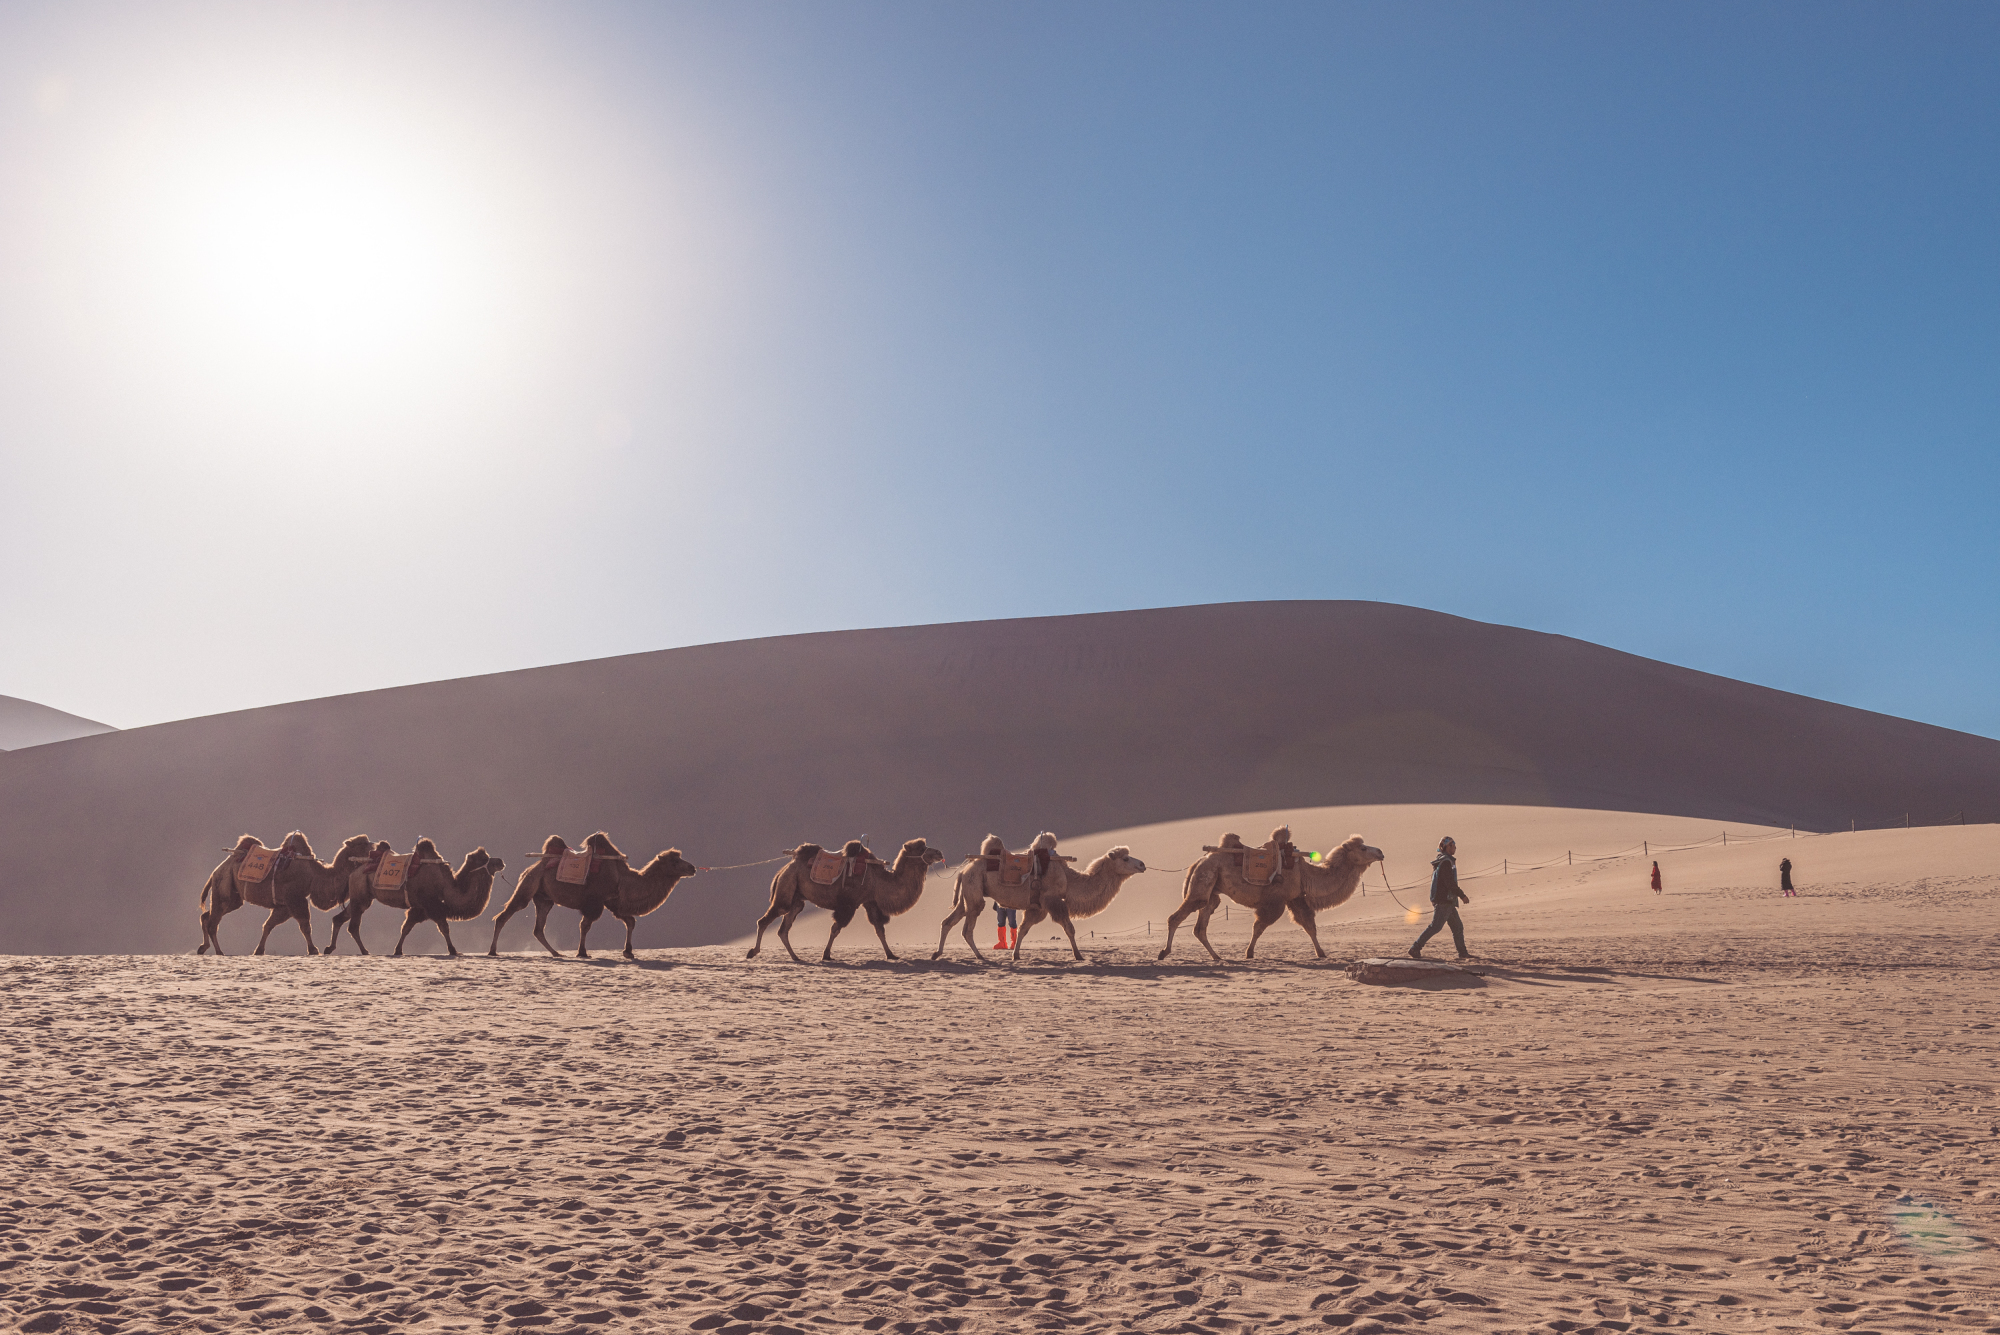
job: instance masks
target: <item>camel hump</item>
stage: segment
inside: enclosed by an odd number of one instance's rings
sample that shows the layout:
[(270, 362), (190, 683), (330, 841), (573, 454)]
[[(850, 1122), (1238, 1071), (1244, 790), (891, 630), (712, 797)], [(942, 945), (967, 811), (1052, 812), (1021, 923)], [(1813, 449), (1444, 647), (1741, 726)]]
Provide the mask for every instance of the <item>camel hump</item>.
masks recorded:
[(612, 842), (606, 832), (598, 831), (590, 835), (585, 841), (585, 848), (594, 855), (607, 857), (624, 858), (623, 854)]
[(846, 857), (867, 857), (867, 851), (861, 840), (847, 840), (843, 846), (842, 855)]
[(567, 851), (568, 846), (561, 836), (552, 834), (545, 841), (542, 852), (544, 856), (559, 854)]
[(995, 857), (1005, 854), (1007, 850), (1004, 842), (999, 835), (989, 834), (982, 842), (980, 848), (980, 855), (984, 857)]
[(232, 851), (234, 855), (240, 856), (255, 848), (262, 847), (261, 841), (255, 835), (245, 834), (240, 836)]
[(1240, 849), (1245, 847), (1240, 836), (1232, 832), (1223, 834), (1219, 848), (1224, 849)]
[(1030, 851), (1050, 852), (1056, 848), (1058, 841), (1057, 836), (1052, 832), (1044, 831), (1036, 836), (1031, 845)]
[(799, 845), (793, 852), (793, 857), (798, 860), (805, 861), (810, 861), (824, 851), (823, 847), (816, 843), (806, 842)]
[(420, 859), (437, 859), (439, 854), (434, 842), (428, 838), (420, 838), (415, 847), (415, 855)]
[(1292, 833), (1289, 826), (1281, 825), (1273, 830), (1271, 837), (1273, 845), (1280, 846), (1290, 843), (1292, 839)]
[(281, 846), (281, 851), (297, 856), (314, 857), (309, 841), (303, 832), (296, 830), (287, 835)]

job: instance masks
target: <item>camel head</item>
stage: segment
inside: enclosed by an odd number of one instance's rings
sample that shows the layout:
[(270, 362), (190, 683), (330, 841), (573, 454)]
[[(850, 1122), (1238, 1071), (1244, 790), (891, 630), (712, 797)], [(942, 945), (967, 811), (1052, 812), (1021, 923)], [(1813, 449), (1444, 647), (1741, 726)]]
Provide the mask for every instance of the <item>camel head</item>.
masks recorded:
[(918, 859), (926, 870), (930, 867), (942, 863), (946, 857), (940, 850), (930, 847), (925, 839), (919, 838), (904, 843), (898, 855), (893, 870), (900, 871), (909, 859)]
[(1322, 860), (1324, 865), (1332, 866), (1338, 861), (1357, 865), (1362, 868), (1374, 863), (1384, 861), (1386, 856), (1382, 850), (1366, 844), (1362, 836), (1355, 834), (1325, 855)]
[(1085, 868), (1085, 876), (1094, 878), (1103, 869), (1108, 867), (1122, 878), (1144, 873), (1147, 869), (1143, 861), (1133, 856), (1127, 846), (1115, 846)]
[(685, 859), (679, 850), (670, 848), (659, 853), (639, 874), (644, 877), (656, 879), (665, 878), (676, 881), (697, 874), (699, 869)]
[(371, 840), (366, 834), (358, 834), (345, 840), (336, 856), (336, 860), (343, 855), (351, 861), (365, 860), (369, 855), (371, 850)]

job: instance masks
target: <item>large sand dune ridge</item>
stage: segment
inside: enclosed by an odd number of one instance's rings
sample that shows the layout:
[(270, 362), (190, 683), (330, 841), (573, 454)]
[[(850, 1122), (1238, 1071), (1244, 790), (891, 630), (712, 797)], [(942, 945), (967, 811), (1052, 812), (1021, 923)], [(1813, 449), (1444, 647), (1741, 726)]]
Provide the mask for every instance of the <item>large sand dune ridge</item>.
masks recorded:
[[(1380, 603), (1242, 604), (835, 633), (703, 646), (340, 697), (118, 732), (0, 755), (0, 836), (10, 851), (0, 881), (0, 951), (156, 951), (192, 948), (195, 894), (224, 847), (245, 830), (271, 840), (303, 827), (327, 854), (339, 838), (362, 831), (405, 848), (429, 835), (453, 858), (479, 843), (514, 863), (553, 831), (574, 839), (602, 827), (640, 859), (672, 844), (705, 866), (758, 860), (797, 842), (870, 834), (882, 848), (920, 834), (959, 855), (984, 833), (1105, 830), (1227, 812), (1359, 804), (1454, 803), (1600, 808), (1812, 829), (1991, 818), (2000, 799), (2000, 743), (1736, 682), (1565, 639)], [(642, 945), (732, 939), (765, 893), (756, 874), (695, 877), (642, 926)]]

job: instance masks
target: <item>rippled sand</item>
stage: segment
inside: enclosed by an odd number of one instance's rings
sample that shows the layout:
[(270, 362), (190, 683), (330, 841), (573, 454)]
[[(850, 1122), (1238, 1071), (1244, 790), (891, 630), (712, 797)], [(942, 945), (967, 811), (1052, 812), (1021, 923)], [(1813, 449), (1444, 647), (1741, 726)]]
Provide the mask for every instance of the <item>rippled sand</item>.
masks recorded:
[(1858, 885), (1799, 901), (1757, 889), (1632, 899), (1620, 931), (1549, 895), (1477, 897), (1468, 918), (1483, 961), (1474, 976), (1423, 988), (1362, 987), (1340, 965), (1407, 943), (1401, 921), (1356, 921), (1326, 935), (1335, 960), (1315, 965), (1289, 923), (1272, 930), (1269, 960), (1156, 964), (1142, 944), (1103, 945), (1080, 967), (1038, 939), (1023, 967), (880, 962), (872, 938), (845, 936), (834, 968), (702, 948), (618, 961), (140, 957), (4, 961), (9, 1176), (0, 1198), (0, 1301), (25, 1330), (1019, 1331), (1520, 1330), (2000, 1330), (1994, 915), (2000, 877)]

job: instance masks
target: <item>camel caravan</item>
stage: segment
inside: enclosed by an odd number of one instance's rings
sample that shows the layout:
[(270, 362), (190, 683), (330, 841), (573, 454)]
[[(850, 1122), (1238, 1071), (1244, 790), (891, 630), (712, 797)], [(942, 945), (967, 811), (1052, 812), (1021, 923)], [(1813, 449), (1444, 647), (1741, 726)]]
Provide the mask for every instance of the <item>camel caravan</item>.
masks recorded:
[[(215, 930), (222, 917), (247, 903), (270, 911), (254, 954), (264, 955), (273, 928), (296, 919), (310, 955), (318, 955), (310, 911), (334, 913), (326, 955), (334, 954), (343, 925), (363, 955), (360, 922), (377, 903), (405, 912), (395, 956), (421, 922), (435, 923), (451, 956), (458, 956), (449, 925), (483, 915), (504, 862), (479, 846), (454, 869), (429, 838), (404, 855), (361, 834), (344, 841), (331, 862), (320, 863), (304, 833), (294, 832), (274, 849), (245, 834), (208, 879), (200, 895), (201, 944), (196, 954), (223, 953)], [(1179, 925), (1194, 916), (1193, 933), (1216, 963), (1222, 961), (1207, 936), (1209, 920), (1225, 898), (1253, 911), (1249, 959), (1266, 928), (1289, 912), (1323, 960), (1315, 916), (1351, 899), (1368, 867), (1385, 858), (1357, 834), (1323, 856), (1296, 847), (1282, 826), (1257, 848), (1228, 833), (1185, 871), (1182, 902), (1167, 919), (1167, 939), (1157, 958), (1167, 960)], [(1115, 846), (1080, 869), (1047, 831), (1018, 853), (993, 834), (955, 870), (952, 908), (942, 924), (933, 961), (942, 957), (955, 924), (977, 960), (989, 962), (976, 943), (975, 929), (989, 902), (1022, 915), (1011, 946), (1017, 962), (1026, 933), (1046, 919), (1063, 929), (1075, 960), (1083, 960), (1074, 922), (1105, 912), (1127, 880), (1149, 870), (1126, 846)], [(831, 961), (834, 940), (859, 912), (875, 931), (886, 958), (898, 959), (885, 937), (888, 921), (913, 909), (945, 855), (920, 837), (905, 843), (890, 863), (853, 839), (836, 851), (808, 842), (783, 855), (747, 958), (757, 958), (769, 926), (794, 962), (804, 962), (791, 945), (790, 928), (807, 905), (826, 909), (834, 919), (820, 961)], [(549, 912), (560, 907), (580, 914), (577, 958), (588, 959), (587, 938), (593, 924), (607, 911), (625, 927), (624, 958), (632, 960), (636, 920), (663, 906), (679, 882), (702, 871), (671, 847), (637, 870), (602, 831), (575, 848), (554, 834), (531, 859), (494, 921), (488, 956), (497, 956), (500, 932), (513, 916), (534, 905), (533, 937), (554, 957), (561, 954), (544, 935)]]

